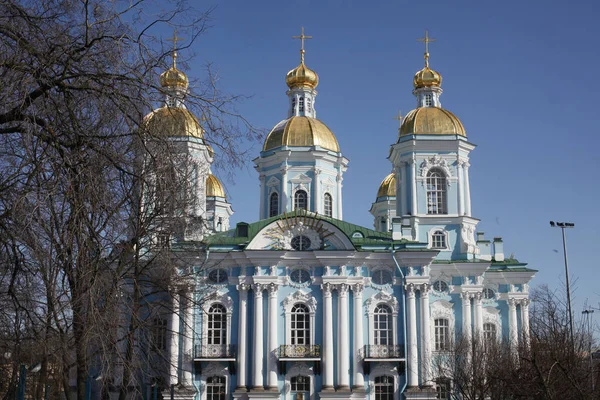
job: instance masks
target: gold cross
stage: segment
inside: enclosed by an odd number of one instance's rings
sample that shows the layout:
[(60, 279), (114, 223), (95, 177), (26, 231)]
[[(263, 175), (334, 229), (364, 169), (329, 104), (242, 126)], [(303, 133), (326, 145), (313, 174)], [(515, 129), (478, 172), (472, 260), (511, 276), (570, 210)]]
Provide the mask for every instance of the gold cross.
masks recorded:
[(430, 42), (434, 42), (437, 40), (428, 36), (428, 30), (425, 30), (425, 36), (426, 37), (417, 39), (417, 41), (426, 43), (425, 44), (425, 52), (424, 56), (425, 60), (425, 66), (429, 68), (429, 63), (428, 58), (429, 60), (429, 54), (428, 45)]
[(304, 55), (305, 51), (304, 46), (304, 40), (307, 39), (311, 39), (314, 37), (310, 36), (304, 35), (304, 27), (301, 27), (301, 35), (297, 36), (292, 36), (293, 39), (300, 39), (301, 41), (301, 63), (304, 63)]
[(166, 39), (168, 41), (172, 41), (173, 43), (173, 68), (176, 68), (177, 48), (177, 42), (180, 41), (184, 40), (184, 38), (178, 37), (177, 36), (177, 29), (174, 29), (174, 33), (172, 38)]
[(402, 123), (403, 115), (402, 117), (401, 112), (399, 109), (398, 112), (397, 116), (394, 117), (394, 119), (399, 121), (399, 127), (398, 129), (400, 130)]

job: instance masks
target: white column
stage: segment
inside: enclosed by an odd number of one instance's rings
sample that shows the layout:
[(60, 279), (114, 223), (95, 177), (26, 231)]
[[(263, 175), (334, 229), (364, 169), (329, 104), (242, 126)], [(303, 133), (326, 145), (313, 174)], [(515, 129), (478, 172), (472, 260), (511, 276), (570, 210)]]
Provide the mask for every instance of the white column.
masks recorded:
[(324, 329), (323, 336), (324, 353), (323, 366), (324, 371), (323, 386), (323, 390), (333, 390), (334, 386), (334, 345), (333, 340), (332, 301), (331, 284), (326, 283), (321, 286), (323, 294), (324, 307), (324, 311), (323, 315), (324, 319), (323, 324)]
[(348, 295), (348, 284), (340, 284), (338, 287), (338, 387), (341, 389), (349, 389), (349, 357), (350, 353), (349, 348), (349, 318)]
[[(259, 207), (260, 207), (259, 215), (261, 219), (264, 219), (268, 217), (269, 213), (269, 211), (265, 209), (265, 200), (268, 199), (268, 190), (266, 190), (265, 183), (265, 179), (266, 179), (264, 174), (260, 174), (259, 181), (260, 179), (260, 203)], [(268, 205), (268, 200), (267, 203)]]
[(411, 213), (413, 216), (417, 215), (418, 210), (417, 203), (417, 178), (416, 167), (417, 161), (416, 163), (416, 158), (413, 157), (411, 160), (412, 175), (411, 180), (411, 189), (412, 193), (411, 194), (412, 196)]
[(363, 340), (363, 285), (357, 284), (352, 286), (353, 293), (354, 317), (354, 340), (353, 363), (353, 368), (354, 372), (353, 379), (353, 387), (356, 389), (364, 389), (364, 379), (363, 368), (360, 356), (360, 353), (364, 345)]
[(269, 311), (268, 320), (268, 355), (267, 361), (268, 375), (268, 389), (277, 389), (278, 385), (277, 357), (278, 341), (277, 325), (278, 303), (278, 285), (274, 283), (271, 283), (268, 288), (268, 295), (269, 293), (268, 302)]
[(408, 381), (408, 387), (418, 387), (418, 374), (419, 370), (417, 336), (417, 320), (416, 309), (415, 288), (413, 284), (407, 284), (405, 289), (407, 304), (407, 314), (408, 348), (408, 357), (407, 359), (408, 363), (407, 367)]
[(400, 167), (401, 177), (401, 181), (396, 183), (400, 186), (400, 191), (396, 193), (400, 193), (400, 215), (397, 216), (405, 216), (407, 213), (407, 201), (408, 203), (407, 194), (407, 175), (406, 170), (407, 166), (406, 162), (401, 162)]
[(343, 178), (341, 174), (341, 172), (339, 172), (337, 176), (337, 218), (334, 213), (334, 217), (340, 220), (342, 220), (342, 190), (342, 184)]
[(263, 362), (264, 358), (263, 341), (263, 285), (259, 284), (253, 285), (254, 295), (254, 341), (253, 384), (253, 389), (264, 389), (263, 372)]
[(464, 169), (465, 191), (465, 215), (470, 216), (471, 216), (471, 202), (470, 191), (469, 174), (468, 172), (470, 164), (466, 161), (464, 164)]
[(508, 299), (509, 317), (509, 338), (511, 346), (516, 349), (518, 342), (517, 318), (516, 308), (517, 300), (513, 298)]
[(471, 306), (471, 294), (467, 292), (461, 293), (462, 309), (462, 320), (463, 324), (462, 329), (462, 335), (464, 340), (470, 341), (472, 337), (472, 329)]
[(483, 340), (483, 317), (482, 296), (482, 292), (477, 292), (474, 296), (474, 315), (475, 319), (474, 323), (475, 333), (476, 337), (480, 340)]
[(183, 353), (182, 368), (183, 366), (183, 385), (187, 387), (192, 387), (192, 382), (193, 346), (193, 331), (194, 333), (193, 324), (193, 299), (192, 299), (194, 291), (190, 288), (188, 292), (188, 297), (186, 300), (186, 305), (184, 313), (184, 322)]
[(521, 303), (521, 323), (523, 335), (524, 345), (529, 347), (530, 343), (530, 337), (529, 314), (529, 307), (530, 299), (523, 299)]
[(459, 216), (465, 215), (464, 214), (464, 185), (463, 166), (464, 162), (462, 160), (458, 160), (457, 165), (458, 163), (458, 183), (457, 187), (458, 195), (458, 212)]
[(429, 296), (430, 284), (422, 284), (421, 289), (420, 305), (421, 311), (421, 348), (422, 386), (432, 386), (431, 365), (431, 342), (430, 319), (430, 307)]
[(247, 385), (246, 378), (247, 338), (247, 311), (248, 285), (242, 284), (237, 287), (239, 295), (239, 312), (238, 335), (238, 346), (237, 369), (237, 377), (238, 389), (242, 389), (245, 390)]
[(321, 204), (321, 200), (323, 196), (320, 190), (320, 176), (321, 170), (317, 168), (314, 168), (314, 176), (313, 189), (314, 203), (314, 207), (315, 207), (313, 211), (323, 214), (324, 210)]
[(290, 198), (288, 176), (288, 167), (284, 165), (281, 169), (282, 176), (281, 189), (281, 200), (280, 198), (281, 205), (281, 209), (280, 213), (290, 212), (293, 206), (293, 202)]
[(180, 312), (180, 296), (178, 292), (172, 294), (172, 311), (168, 326), (170, 339), (169, 342), (169, 353), (170, 361), (169, 372), (170, 378), (169, 383), (175, 386), (178, 382), (178, 376), (179, 344), (180, 320), (179, 314)]

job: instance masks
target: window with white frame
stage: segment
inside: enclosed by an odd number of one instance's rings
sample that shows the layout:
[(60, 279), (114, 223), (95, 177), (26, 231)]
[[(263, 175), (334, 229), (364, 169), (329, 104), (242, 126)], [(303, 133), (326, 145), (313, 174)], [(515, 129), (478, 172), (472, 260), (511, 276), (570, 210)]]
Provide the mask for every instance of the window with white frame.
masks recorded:
[(451, 390), (451, 383), (450, 379), (443, 377), (436, 379), (436, 385), (437, 399), (448, 399), (450, 398)]
[(394, 376), (382, 375), (384, 376), (379, 376), (375, 378), (374, 382), (375, 392), (375, 400), (393, 400), (394, 390)]
[(222, 376), (211, 376), (206, 379), (206, 400), (226, 400), (226, 377)]
[(446, 237), (446, 233), (442, 230), (437, 230), (432, 233), (431, 238), (431, 248), (434, 249), (445, 249), (447, 248)]
[(445, 318), (438, 318), (434, 320), (435, 344), (435, 351), (442, 351), (449, 350), (450, 333), (449, 320)]
[(429, 171), (427, 175), (427, 214), (447, 214), (446, 178), (445, 174), (441, 170), (434, 168)]
[(310, 345), (310, 313), (308, 307), (303, 304), (297, 304), (293, 306), (291, 313), (291, 345)]
[(273, 192), (270, 196), (269, 201), (269, 217), (271, 217), (279, 215), (279, 196), (277, 192)]
[(225, 307), (220, 304), (214, 304), (209, 308), (208, 317), (208, 327), (207, 344), (212, 345), (223, 345), (227, 344), (227, 315)]
[(484, 345), (487, 347), (491, 345), (496, 342), (497, 334), (496, 325), (492, 323), (484, 323), (483, 326), (483, 333)]
[(304, 112), (304, 97), (300, 97), (299, 100), (299, 112)]
[(294, 208), (295, 210), (302, 209), (306, 210), (307, 209), (308, 197), (307, 192), (303, 190), (299, 190), (295, 192), (294, 199)]
[(332, 217), (332, 197), (329, 193), (325, 193), (324, 196), (324, 215), (328, 217)]
[(424, 101), (425, 99), (425, 106), (432, 106), (433, 104), (433, 98), (432, 94), (425, 94)]
[(393, 335), (392, 328), (392, 312), (389, 306), (381, 304), (376, 307), (374, 315), (374, 345), (392, 345), (393, 340), (392, 339)]
[(486, 300), (491, 300), (495, 298), (495, 294), (496, 295), (494, 290), (490, 288), (484, 288), (483, 291), (483, 298)]
[(310, 393), (310, 377), (303, 375), (293, 376), (290, 380), (290, 386), (291, 392), (297, 396), (298, 399), (298, 394)]

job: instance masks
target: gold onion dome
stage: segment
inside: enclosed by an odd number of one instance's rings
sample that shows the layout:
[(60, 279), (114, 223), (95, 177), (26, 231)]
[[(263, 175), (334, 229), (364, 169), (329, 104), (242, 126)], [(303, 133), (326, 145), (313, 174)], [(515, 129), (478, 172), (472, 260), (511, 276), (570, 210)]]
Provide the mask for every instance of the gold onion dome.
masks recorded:
[(290, 118), (282, 121), (275, 126), (268, 135), (263, 146), (263, 151), (267, 151), (273, 149), (284, 146), (295, 147), (310, 147), (319, 146), (325, 149), (336, 152), (340, 151), (338, 142), (332, 131), (323, 123), (317, 119), (304, 116), (294, 116)]
[(423, 69), (417, 72), (414, 77), (413, 82), (414, 88), (432, 87), (433, 86), (440, 87), (442, 82), (442, 77), (437, 71), (430, 69), (427, 64)]
[(184, 108), (163, 106), (151, 112), (144, 118), (142, 126), (145, 131), (152, 136), (186, 136), (200, 138), (204, 138), (204, 132), (197, 118), (188, 110)]
[(306, 66), (303, 60), (299, 66), (293, 69), (287, 73), (286, 78), (286, 84), (290, 89), (300, 87), (306, 87), (314, 89), (318, 86), (319, 80), (317, 73)]
[(209, 174), (206, 181), (206, 197), (219, 197), (226, 198), (225, 191), (223, 186), (217, 177), (212, 174)]
[(389, 175), (384, 178), (379, 187), (377, 195), (377, 198), (384, 197), (396, 197), (396, 178), (394, 173), (390, 173)]
[(175, 87), (185, 89), (187, 89), (189, 85), (189, 81), (185, 73), (179, 70), (174, 65), (172, 67), (162, 73), (159, 80), (160, 84), (163, 88), (170, 87)]
[(463, 125), (459, 119), (454, 114), (447, 110), (437, 107), (420, 107), (409, 112), (405, 117), (401, 125), (399, 135), (401, 137), (406, 135), (419, 134), (452, 135), (460, 135), (466, 137), (466, 133)]

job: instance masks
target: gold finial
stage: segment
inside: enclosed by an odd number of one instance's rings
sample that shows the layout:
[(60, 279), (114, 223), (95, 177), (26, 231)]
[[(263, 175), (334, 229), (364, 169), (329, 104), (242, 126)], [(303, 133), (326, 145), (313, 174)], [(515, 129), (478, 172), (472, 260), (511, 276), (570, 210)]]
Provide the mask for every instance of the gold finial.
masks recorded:
[(428, 36), (428, 30), (425, 30), (425, 36), (426, 37), (417, 39), (417, 41), (426, 43), (425, 44), (425, 51), (424, 55), (425, 63), (425, 67), (429, 68), (429, 57), (428, 44), (437, 40)]
[(397, 116), (394, 117), (395, 120), (399, 121), (399, 126), (398, 130), (400, 130), (402, 124), (403, 116), (402, 117), (401, 112), (399, 109), (398, 112)]
[(300, 39), (301, 41), (301, 52), (300, 50), (301, 56), (301, 63), (304, 64), (304, 56), (305, 52), (304, 45), (304, 40), (307, 39), (311, 39), (314, 37), (310, 36), (304, 35), (304, 27), (301, 27), (301, 35), (297, 36), (292, 36), (293, 39)]
[(166, 39), (168, 41), (172, 41), (173, 43), (173, 68), (176, 68), (177, 48), (177, 42), (180, 41), (184, 40), (184, 38), (178, 37), (177, 36), (177, 29), (174, 29), (174, 33), (172, 38)]

